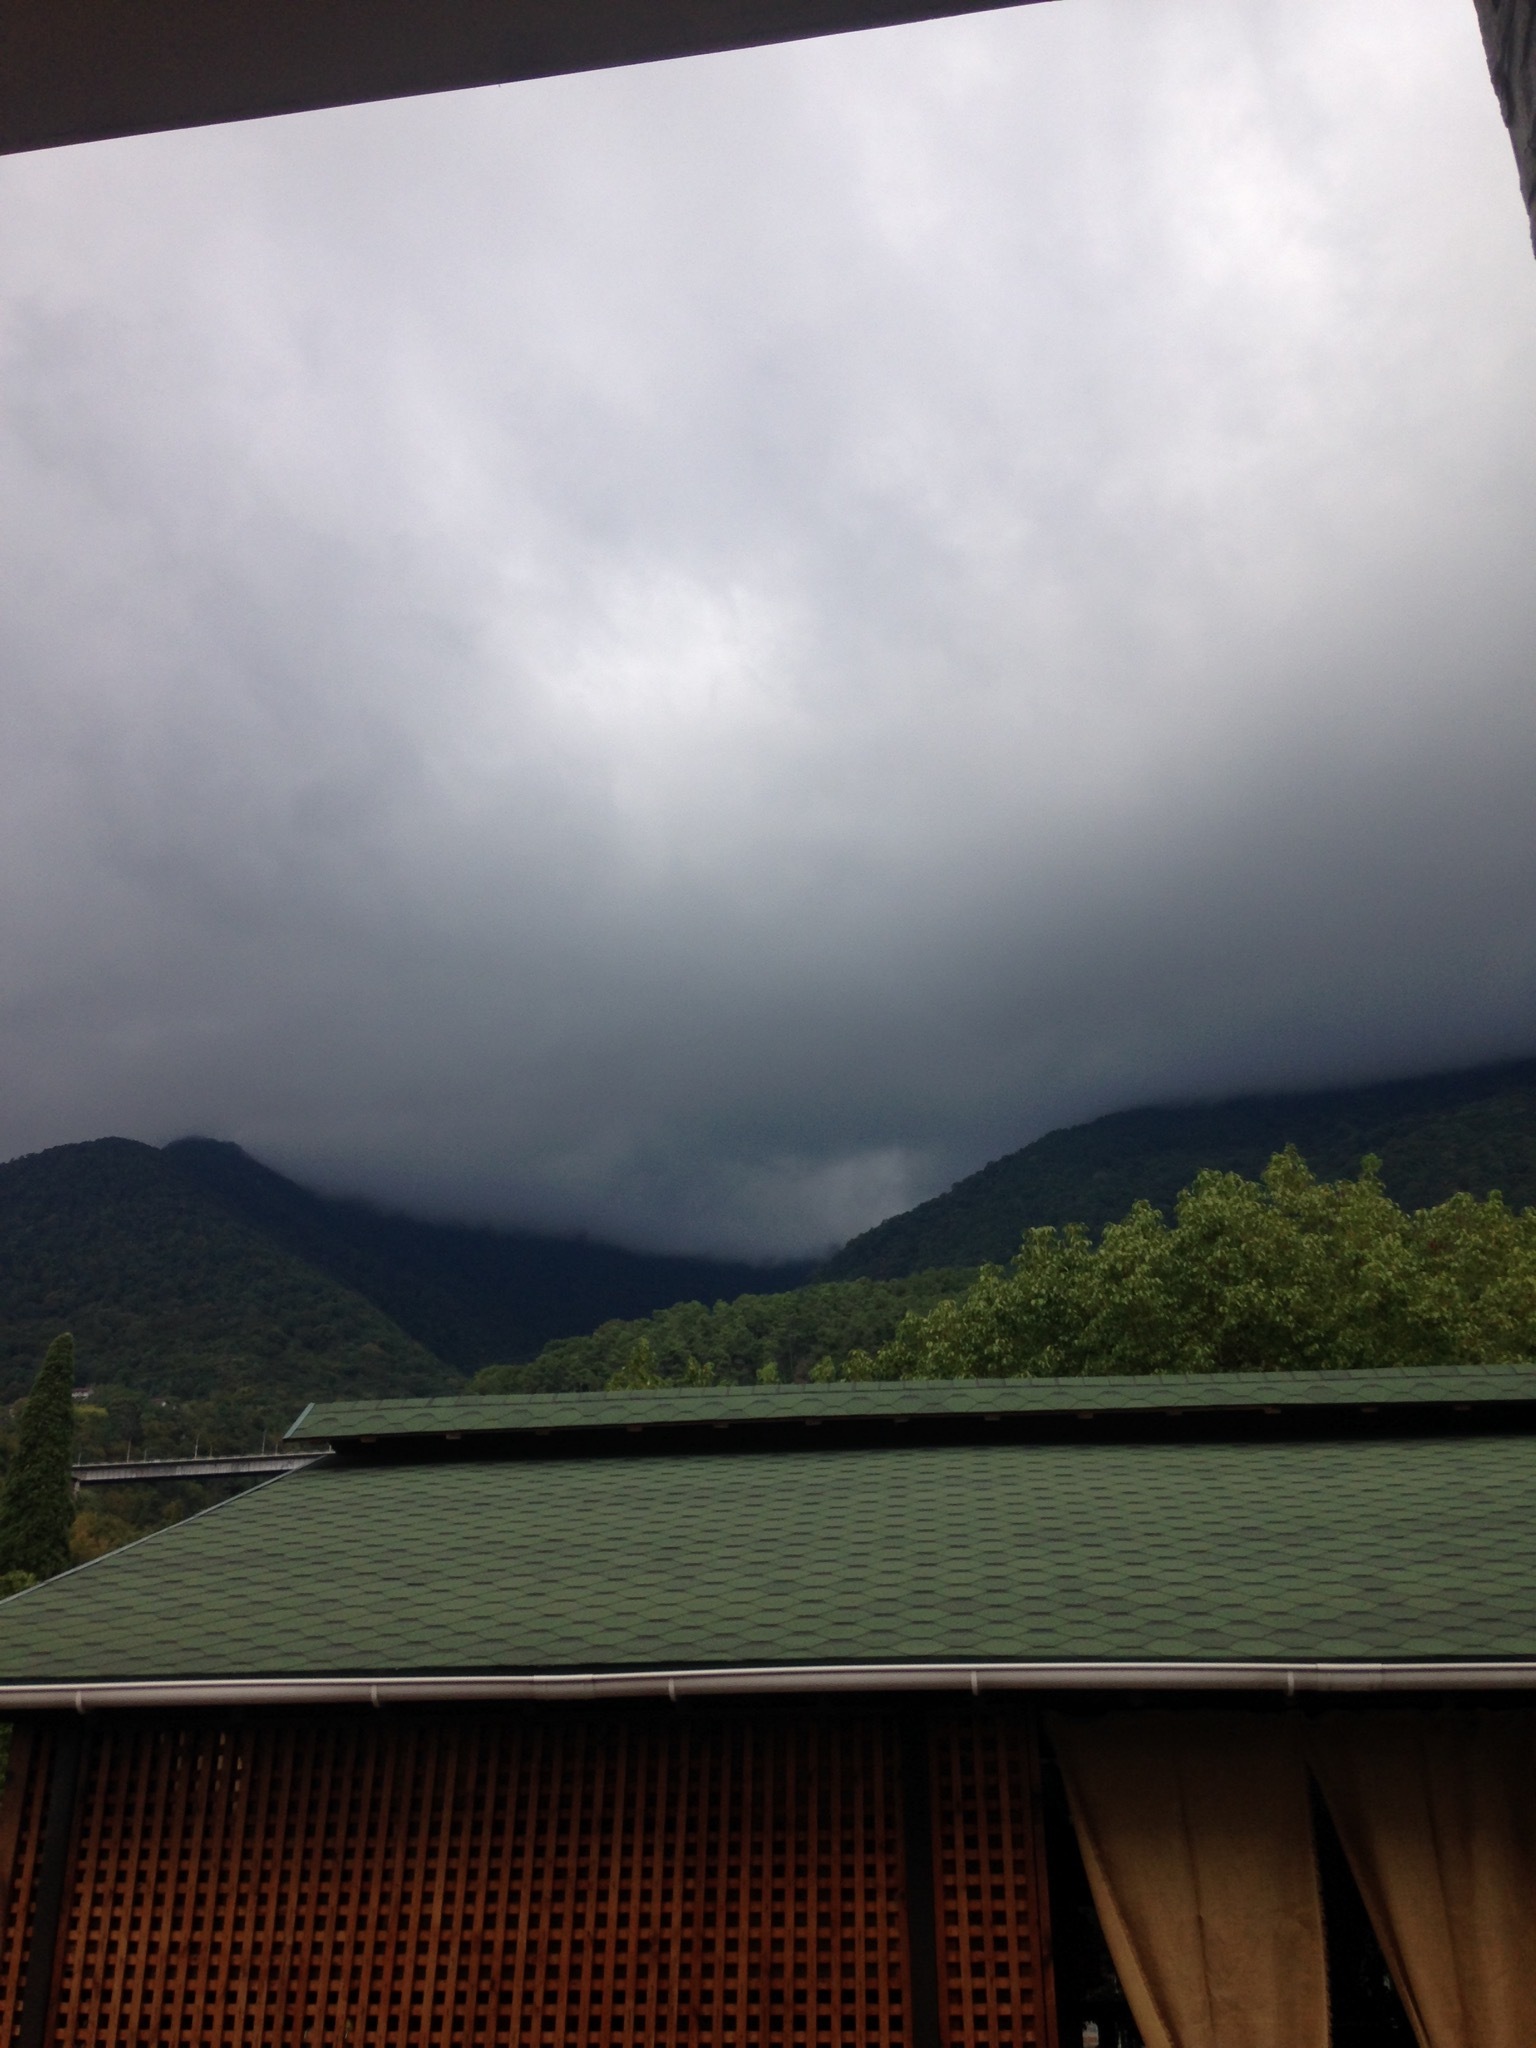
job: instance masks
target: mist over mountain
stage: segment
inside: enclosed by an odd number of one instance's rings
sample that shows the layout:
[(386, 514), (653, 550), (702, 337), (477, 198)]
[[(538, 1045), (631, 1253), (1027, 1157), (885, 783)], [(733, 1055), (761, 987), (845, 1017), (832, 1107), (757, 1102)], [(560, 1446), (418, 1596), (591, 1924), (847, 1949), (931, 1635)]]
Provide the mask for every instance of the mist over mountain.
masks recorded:
[(920, 1274), (921, 1304), (963, 1291), (980, 1263), (1008, 1261), (1026, 1230), (1039, 1224), (1104, 1226), (1144, 1198), (1167, 1211), (1203, 1167), (1257, 1175), (1274, 1152), (1292, 1143), (1323, 1178), (1354, 1175), (1366, 1153), (1380, 1155), (1387, 1192), (1410, 1209), (1498, 1188), (1516, 1208), (1536, 1204), (1536, 1059), (1362, 1087), (1133, 1109), (1053, 1132), (849, 1242), (818, 1269), (644, 1253), (581, 1239), (426, 1221), (306, 1189), (229, 1143), (193, 1137), (159, 1148), (116, 1137), (52, 1149), (0, 1165), (0, 1400), (23, 1393), (51, 1336), (72, 1327), (79, 1343), (82, 1378), (177, 1401), (223, 1403), (212, 1425), (227, 1433), (283, 1424), (309, 1398), (445, 1390), (492, 1366), (482, 1386), (599, 1386), (643, 1338), (663, 1365), (689, 1354), (738, 1377), (773, 1359), (793, 1377), (821, 1358), (883, 1341), (916, 1300), (904, 1283)]
[(0, 159), (0, 663), (7, 727), (0, 759), (0, 1158), (100, 1134), (230, 1136), (299, 1182), (407, 1212), (734, 1258), (817, 1256), (1039, 1134), (1120, 1108), (1448, 1069), (1535, 1051), (1535, 473), (1536, 265), (1469, 0), (1072, 0), (699, 59)]
[(83, 1381), (119, 1384), (180, 1400), (249, 1395), (276, 1424), (319, 1395), (422, 1393), (450, 1389), (481, 1364), (530, 1357), (552, 1338), (578, 1333), (614, 1316), (638, 1316), (692, 1294), (729, 1295), (797, 1284), (807, 1270), (638, 1253), (581, 1240), (422, 1222), (312, 1194), (228, 1144), (191, 1139), (162, 1149), (118, 1137), (50, 1149), (0, 1165), (0, 1400), (23, 1393), (52, 1335), (74, 1330)]
[(488, 1369), (476, 1383), (483, 1392), (578, 1390), (603, 1386), (643, 1348), (648, 1367), (667, 1379), (701, 1368), (728, 1382), (750, 1382), (767, 1366), (784, 1378), (803, 1378), (820, 1363), (840, 1366), (856, 1348), (874, 1353), (891, 1340), (906, 1314), (967, 1293), (982, 1263), (1006, 1264), (1030, 1227), (1082, 1223), (1094, 1230), (1122, 1218), (1140, 1198), (1170, 1213), (1178, 1195), (1206, 1167), (1256, 1178), (1276, 1151), (1294, 1143), (1321, 1178), (1353, 1177), (1367, 1153), (1382, 1157), (1387, 1191), (1405, 1208), (1433, 1207), (1461, 1189), (1481, 1197), (1498, 1188), (1516, 1209), (1536, 1204), (1536, 1060), (1349, 1089), (1238, 1098), (1222, 1103), (1138, 1108), (1053, 1132), (959, 1183), (947, 1194), (894, 1217), (851, 1241), (801, 1289), (714, 1305), (690, 1302), (552, 1343), (531, 1364)]
[(315, 1194), (226, 1142), (191, 1137), (168, 1145), (162, 1154), (177, 1170), (289, 1253), (367, 1298), (441, 1361), (467, 1373), (489, 1363), (529, 1358), (551, 1339), (584, 1332), (609, 1318), (637, 1316), (692, 1296), (714, 1299), (795, 1287), (810, 1275), (810, 1261), (759, 1263), (691, 1255), (641, 1252), (585, 1238), (424, 1220), (365, 1202)]
[(1536, 1060), (1524, 1060), (1360, 1087), (1239, 1097), (1219, 1103), (1139, 1107), (1054, 1131), (966, 1177), (948, 1191), (858, 1235), (819, 1268), (818, 1279), (893, 1278), (929, 1269), (1007, 1261), (1029, 1227), (1082, 1223), (1097, 1231), (1143, 1198), (1166, 1211), (1199, 1171), (1210, 1167), (1255, 1177), (1275, 1152), (1293, 1143), (1319, 1177), (1334, 1179), (1355, 1174), (1367, 1153), (1381, 1157), (1386, 1191), (1405, 1208), (1430, 1206), (1463, 1189), (1480, 1197), (1497, 1188), (1517, 1208), (1536, 1203)]

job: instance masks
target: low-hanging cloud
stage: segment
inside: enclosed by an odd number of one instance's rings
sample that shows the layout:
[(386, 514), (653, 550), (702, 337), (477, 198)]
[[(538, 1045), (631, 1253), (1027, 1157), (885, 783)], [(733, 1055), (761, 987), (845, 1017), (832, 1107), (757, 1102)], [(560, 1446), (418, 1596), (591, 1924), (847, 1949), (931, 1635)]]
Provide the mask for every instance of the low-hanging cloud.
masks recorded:
[(833, 1242), (1062, 1119), (1155, 1098), (1386, 1074), (1536, 1048), (1536, 578), (1536, 268), (1468, 0), (1059, 0), (1059, 4), (742, 55), (10, 159), (0, 166), (0, 704), (0, 1016), (6, 1153), (99, 1134), (227, 1134), (302, 1176), (445, 1212), (592, 1229), (648, 1243), (783, 1252)]

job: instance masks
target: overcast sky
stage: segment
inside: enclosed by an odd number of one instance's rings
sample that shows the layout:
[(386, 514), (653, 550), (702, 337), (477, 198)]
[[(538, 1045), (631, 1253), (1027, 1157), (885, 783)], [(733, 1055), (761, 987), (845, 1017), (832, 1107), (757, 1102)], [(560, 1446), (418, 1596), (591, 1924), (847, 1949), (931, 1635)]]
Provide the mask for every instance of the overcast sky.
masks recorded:
[(1057, 4), (778, 49), (0, 161), (0, 1155), (101, 1135), (224, 1135), (311, 1181), (440, 1212), (591, 1230), (643, 1244), (781, 1254), (836, 1241), (1058, 1123), (1145, 1101), (1384, 1076), (1536, 1050), (1536, 265), (1467, 0), (1057, 0)]

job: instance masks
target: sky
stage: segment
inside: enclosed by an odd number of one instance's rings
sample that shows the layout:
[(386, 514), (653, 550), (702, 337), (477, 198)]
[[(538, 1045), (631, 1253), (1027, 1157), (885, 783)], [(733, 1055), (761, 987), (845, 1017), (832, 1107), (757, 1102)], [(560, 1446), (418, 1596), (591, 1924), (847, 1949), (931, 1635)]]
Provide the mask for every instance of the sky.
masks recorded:
[(307, 1182), (437, 1214), (591, 1232), (637, 1245), (777, 1256), (827, 1247), (1056, 1125), (1134, 1104), (1371, 1079), (1536, 1052), (1536, 262), (1467, 0), (1055, 0), (1052, 4), (774, 49), (0, 160), (0, 1157), (102, 1135), (228, 1137)]

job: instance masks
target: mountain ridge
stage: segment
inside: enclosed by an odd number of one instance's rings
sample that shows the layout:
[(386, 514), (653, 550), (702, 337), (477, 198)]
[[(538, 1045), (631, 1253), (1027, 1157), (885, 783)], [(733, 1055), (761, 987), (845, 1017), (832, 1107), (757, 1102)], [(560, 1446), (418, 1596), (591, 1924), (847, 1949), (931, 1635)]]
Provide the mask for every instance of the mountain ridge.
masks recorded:
[(26, 1156), (0, 1168), (0, 1398), (13, 1399), (27, 1388), (48, 1341), (66, 1328), (76, 1335), (82, 1379), (114, 1382), (177, 1400), (257, 1392), (264, 1403), (279, 1407), (313, 1384), (364, 1392), (391, 1386), (401, 1393), (438, 1391), (460, 1381), (372, 1304), (282, 1251), (176, 1172), (157, 1149), (131, 1140), (107, 1138)]
[(1480, 1197), (1497, 1187), (1516, 1208), (1536, 1204), (1536, 1059), (1348, 1088), (1232, 1097), (1223, 1102), (1134, 1108), (1054, 1131), (853, 1239), (818, 1269), (637, 1252), (580, 1239), (430, 1221), (304, 1188), (226, 1141), (190, 1137), (159, 1148), (115, 1137), (55, 1148), (0, 1165), (0, 1402), (21, 1394), (53, 1334), (74, 1327), (84, 1379), (179, 1402), (220, 1401), (242, 1429), (283, 1423), (310, 1397), (446, 1391), (488, 1367), (517, 1367), (508, 1383), (599, 1384), (644, 1339), (664, 1363), (678, 1344), (737, 1373), (777, 1359), (791, 1374), (882, 1331), (910, 1305), (902, 1294), (837, 1297), (834, 1282), (899, 1283), (924, 1274), (926, 1293), (957, 1294), (981, 1263), (1007, 1263), (1028, 1227), (1079, 1222), (1096, 1231), (1145, 1198), (1164, 1211), (1204, 1167), (1257, 1176), (1273, 1153), (1291, 1142), (1321, 1178), (1353, 1176), (1366, 1152), (1381, 1156), (1386, 1191), (1407, 1207), (1429, 1207), (1461, 1188)]
[(1536, 1058), (1350, 1087), (1234, 1096), (1210, 1103), (1156, 1105), (1120, 1111), (1053, 1131), (965, 1176), (948, 1190), (859, 1234), (817, 1268), (816, 1280), (893, 1279), (933, 1268), (1007, 1262), (1028, 1228), (1077, 1222), (1095, 1231), (1123, 1216), (1139, 1198), (1169, 1212), (1178, 1193), (1204, 1167), (1256, 1176), (1274, 1153), (1293, 1143), (1316, 1174), (1330, 1180), (1354, 1175), (1367, 1153), (1381, 1157), (1386, 1191), (1405, 1207), (1433, 1206), (1461, 1188), (1481, 1197), (1497, 1187), (1516, 1208), (1536, 1204)]
[(583, 1333), (605, 1320), (643, 1314), (699, 1291), (720, 1295), (775, 1291), (809, 1277), (812, 1262), (751, 1262), (699, 1255), (643, 1252), (583, 1237), (425, 1220), (357, 1198), (317, 1194), (225, 1141), (186, 1137), (163, 1148), (178, 1168), (287, 1250), (370, 1299), (434, 1355), (461, 1372), (531, 1357), (554, 1338)]
[(182, 1401), (217, 1398), (257, 1401), (263, 1421), (283, 1425), (311, 1397), (450, 1391), (481, 1365), (532, 1357), (548, 1342), (616, 1316), (640, 1316), (694, 1292), (735, 1295), (798, 1282), (810, 1269), (635, 1252), (585, 1240), (427, 1222), (307, 1190), (223, 1141), (187, 1139), (163, 1148), (109, 1136), (0, 1163), (0, 1402), (24, 1393), (51, 1337), (71, 1327), (78, 1341), (81, 1378)]

